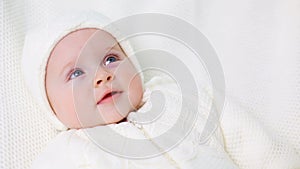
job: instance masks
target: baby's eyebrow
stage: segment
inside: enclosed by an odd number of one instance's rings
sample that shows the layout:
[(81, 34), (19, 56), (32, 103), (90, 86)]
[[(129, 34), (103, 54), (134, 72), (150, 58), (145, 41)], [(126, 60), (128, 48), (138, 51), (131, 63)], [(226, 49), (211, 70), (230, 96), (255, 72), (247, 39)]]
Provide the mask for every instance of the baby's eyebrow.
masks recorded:
[(73, 67), (73, 62), (68, 62), (67, 64), (63, 66), (59, 75), (62, 76), (60, 75), (65, 75), (66, 70), (69, 70), (66, 68)]
[(112, 46), (113, 47), (109, 46), (111, 47), (107, 47), (104, 49), (106, 53), (108, 53), (112, 51), (114, 47)]
[(115, 52), (119, 53), (121, 51), (119, 50), (118, 50), (117, 46), (115, 46), (107, 48), (107, 53), (111, 52)]

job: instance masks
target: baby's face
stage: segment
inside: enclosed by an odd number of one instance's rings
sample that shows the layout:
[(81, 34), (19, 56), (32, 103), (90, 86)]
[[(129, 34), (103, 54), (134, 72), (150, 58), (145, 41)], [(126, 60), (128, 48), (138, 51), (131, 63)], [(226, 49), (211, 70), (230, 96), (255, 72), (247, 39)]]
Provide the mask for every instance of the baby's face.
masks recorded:
[(65, 124), (68, 128), (83, 128), (119, 122), (127, 116), (129, 112), (137, 108), (141, 101), (143, 92), (141, 79), (136, 70), (115, 39), (108, 33), (102, 30), (89, 28), (78, 30), (69, 34), (60, 41), (53, 50), (47, 64), (45, 82), (48, 98), (52, 107), (60, 121)]

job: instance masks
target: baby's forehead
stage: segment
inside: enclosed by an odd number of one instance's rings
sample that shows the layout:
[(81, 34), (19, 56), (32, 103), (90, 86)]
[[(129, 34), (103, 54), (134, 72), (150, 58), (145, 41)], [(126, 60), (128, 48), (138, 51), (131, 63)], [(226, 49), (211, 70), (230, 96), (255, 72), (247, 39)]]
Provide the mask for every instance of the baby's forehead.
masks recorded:
[(69, 33), (59, 40), (52, 50), (50, 57), (52, 57), (56, 55), (77, 55), (82, 52), (83, 49), (87, 48), (91, 48), (96, 49), (102, 46), (108, 46), (111, 48), (117, 44), (119, 44), (118, 43), (112, 35), (105, 31), (100, 29), (94, 28), (83, 28), (85, 29), (80, 29)]
[[(80, 29), (72, 32), (63, 37), (56, 45), (53, 49), (48, 59), (48, 64), (47, 68), (50, 64), (62, 65), (57, 67), (64, 67), (65, 63), (76, 62), (80, 59), (87, 60), (93, 56), (99, 56), (103, 57), (112, 50), (117, 51), (124, 53), (123, 49), (120, 46), (116, 39), (109, 33), (103, 30), (94, 28), (86, 28), (84, 29)], [(81, 56), (89, 56), (87, 57), (79, 57)]]

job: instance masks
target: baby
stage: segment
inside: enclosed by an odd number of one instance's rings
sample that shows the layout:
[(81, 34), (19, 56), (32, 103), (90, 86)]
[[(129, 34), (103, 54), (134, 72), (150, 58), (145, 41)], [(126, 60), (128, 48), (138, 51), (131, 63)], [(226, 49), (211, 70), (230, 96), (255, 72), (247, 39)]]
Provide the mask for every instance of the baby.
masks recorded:
[(120, 46), (114, 38), (108, 33), (102, 30), (93, 28), (80, 29), (70, 33), (57, 43), (50, 55), (46, 70), (45, 85), (49, 101), (53, 110), (60, 121), (67, 127), (71, 129), (77, 129), (89, 127), (93, 127), (106, 124), (117, 123), (123, 120), (131, 111), (135, 110), (140, 106), (143, 92), (141, 79), (134, 67), (128, 59)]
[[(23, 60), (25, 77), (33, 94), (45, 109), (47, 115), (57, 129), (61, 131), (48, 145), (44, 151), (38, 157), (33, 164), (32, 168), (60, 168), (64, 169), (85, 168), (237, 168), (223, 150), (221, 138), (217, 132), (203, 145), (197, 144), (197, 137), (199, 133), (197, 126), (202, 126), (198, 120), (190, 135), (181, 143), (168, 152), (161, 150), (160, 144), (150, 139), (160, 134), (164, 128), (170, 128), (178, 119), (180, 112), (176, 111), (179, 98), (176, 92), (176, 84), (163, 76), (153, 76), (147, 83), (143, 83), (143, 75), (138, 72), (139, 66), (134, 57), (129, 57), (131, 48), (126, 41), (118, 41), (118, 33), (113, 29), (104, 27), (108, 22), (102, 15), (95, 13), (81, 13), (80, 15), (70, 16), (56, 24), (51, 25), (43, 30), (35, 30), (26, 37)], [(150, 140), (162, 154), (148, 159), (136, 160), (117, 157), (103, 150), (93, 143), (93, 140), (84, 134), (88, 131), (96, 131), (100, 137), (104, 135), (100, 132), (108, 126), (115, 131), (126, 136)], [(167, 93), (165, 113), (158, 121), (149, 125), (139, 126), (130, 118), (130, 114), (146, 112), (149, 108), (149, 96), (154, 89)], [(117, 141), (122, 144), (121, 140), (108, 140), (113, 142)], [(188, 107), (182, 110), (189, 111)], [(138, 149), (144, 149), (147, 147), (140, 147)], [(42, 39), (46, 42), (38, 41)]]

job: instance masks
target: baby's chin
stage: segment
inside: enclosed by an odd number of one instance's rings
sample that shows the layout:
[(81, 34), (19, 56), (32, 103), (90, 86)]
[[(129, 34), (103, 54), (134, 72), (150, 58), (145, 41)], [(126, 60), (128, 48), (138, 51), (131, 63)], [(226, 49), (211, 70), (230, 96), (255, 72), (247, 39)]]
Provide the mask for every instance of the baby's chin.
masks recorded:
[(120, 112), (118, 111), (119, 109), (112, 108), (106, 109), (102, 109), (101, 113), (100, 111), (99, 113), (99, 108), (96, 114), (101, 114), (101, 117), (98, 116), (98, 117), (91, 118), (89, 117), (85, 119), (85, 123), (83, 120), (84, 120), (83, 118), (80, 122), (77, 117), (76, 120), (68, 124), (64, 124), (70, 129), (77, 129), (92, 128), (98, 126), (103, 126), (112, 124), (116, 124), (124, 122), (127, 122), (127, 118), (130, 112), (136, 111), (138, 109), (144, 104), (142, 103), (135, 107), (126, 106), (128, 107), (123, 107), (124, 112)]

